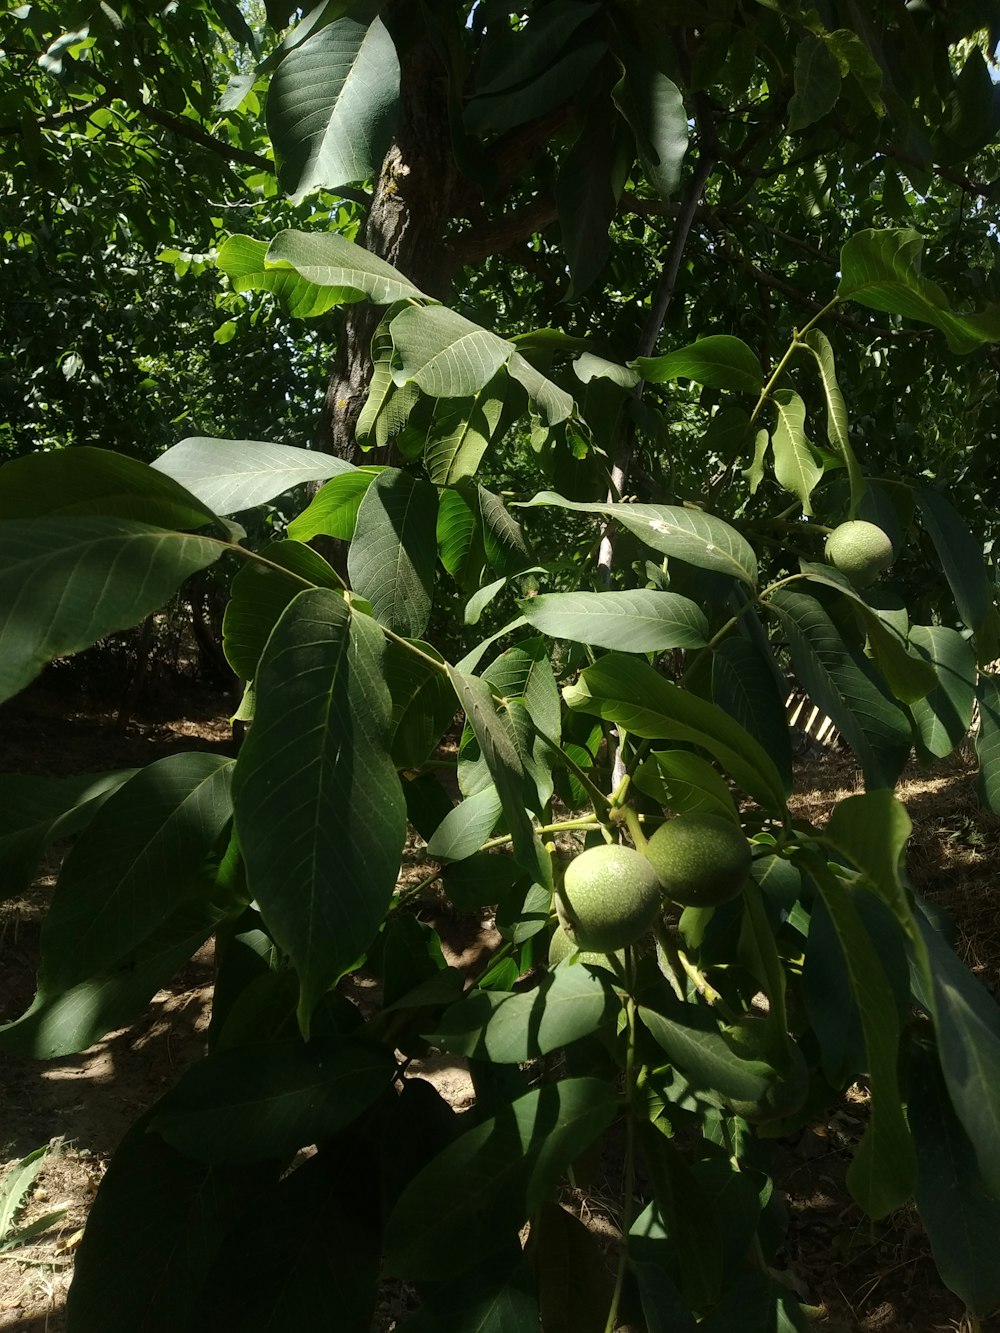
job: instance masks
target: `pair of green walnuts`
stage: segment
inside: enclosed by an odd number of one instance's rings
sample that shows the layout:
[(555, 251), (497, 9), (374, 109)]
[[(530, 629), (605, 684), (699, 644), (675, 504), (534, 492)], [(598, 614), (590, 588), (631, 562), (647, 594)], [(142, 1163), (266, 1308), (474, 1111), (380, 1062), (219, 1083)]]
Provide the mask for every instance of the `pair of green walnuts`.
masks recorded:
[(599, 954), (610, 954), (636, 942), (649, 931), (662, 908), (664, 896), (680, 906), (716, 907), (739, 896), (750, 872), (751, 854), (747, 840), (736, 823), (718, 815), (691, 813), (668, 820), (654, 834), (642, 853), (624, 845), (602, 845), (584, 851), (568, 865), (562, 885), (556, 896), (556, 908), (565, 941), (554, 936), (555, 949), (564, 955), (574, 949)]

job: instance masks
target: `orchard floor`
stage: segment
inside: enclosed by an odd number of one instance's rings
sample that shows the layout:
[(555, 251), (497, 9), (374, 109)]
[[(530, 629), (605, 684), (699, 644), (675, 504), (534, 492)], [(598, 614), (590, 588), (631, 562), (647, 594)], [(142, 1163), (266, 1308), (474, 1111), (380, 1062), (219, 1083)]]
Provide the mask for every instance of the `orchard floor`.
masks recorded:
[[(213, 956), (208, 944), (150, 1004), (143, 1018), (79, 1055), (37, 1066), (0, 1057), (0, 1185), (18, 1160), (38, 1147), (50, 1147), (17, 1221), (21, 1227), (48, 1213), (65, 1210), (55, 1225), (22, 1246), (0, 1250), (0, 1329), (16, 1333), (60, 1333), (76, 1246), (107, 1161), (128, 1126), (201, 1052), (210, 1011)], [(964, 1329), (961, 1303), (939, 1282), (917, 1215), (908, 1208), (876, 1224), (865, 1219), (848, 1195), (843, 1176), (866, 1119), (865, 1091), (858, 1087), (821, 1123), (780, 1145), (777, 1184), (787, 1203), (791, 1222), (780, 1274), (808, 1304), (822, 1308), (815, 1327), (829, 1333), (930, 1333)], [(960, 954), (989, 990), (1000, 997), (1000, 820), (980, 808), (969, 761), (956, 757), (931, 769), (909, 773), (899, 791), (915, 824), (908, 865), (916, 889), (950, 911), (958, 924)], [(152, 716), (141, 714), (118, 730), (113, 710), (67, 702), (66, 692), (37, 689), (0, 709), (0, 771), (59, 775), (138, 765), (185, 748), (232, 752), (226, 699), (206, 699)], [(40, 923), (52, 882), (50, 872), (24, 897), (0, 904), (0, 1021), (7, 1021), (26, 1009), (33, 995)], [(797, 779), (796, 814), (821, 824), (833, 803), (860, 788), (853, 764), (835, 753), (802, 763)], [(487, 921), (444, 917), (437, 922), (450, 960), (471, 970), (498, 938)], [(563, 1200), (613, 1245), (614, 1209), (599, 1191)], [(421, 1069), (457, 1107), (469, 1104), (469, 1078), (444, 1059)], [(406, 1293), (386, 1292), (373, 1333), (390, 1333)], [(427, 873), (414, 846), (404, 871), (411, 883)], [(1000, 1333), (1000, 1314), (979, 1324), (984, 1333)]]

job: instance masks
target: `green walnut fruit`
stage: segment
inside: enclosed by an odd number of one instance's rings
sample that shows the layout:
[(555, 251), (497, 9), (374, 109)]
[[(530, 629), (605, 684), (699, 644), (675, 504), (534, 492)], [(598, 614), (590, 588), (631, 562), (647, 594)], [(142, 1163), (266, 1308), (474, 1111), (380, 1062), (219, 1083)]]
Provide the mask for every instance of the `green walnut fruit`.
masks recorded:
[(550, 967), (555, 967), (576, 952), (576, 961), (605, 968), (611, 971), (615, 970), (614, 963), (624, 967), (625, 959), (624, 951), (617, 951), (611, 955), (590, 951), (576, 951), (576, 947), (561, 925), (558, 924), (549, 941), (548, 960)]
[(864, 588), (872, 584), (878, 576), (892, 565), (894, 556), (891, 540), (883, 530), (874, 524), (861, 520), (851, 520), (837, 527), (828, 538), (825, 552), (827, 561), (845, 575), (856, 588)]
[(666, 896), (683, 907), (715, 907), (736, 898), (744, 887), (750, 871), (751, 853), (749, 844), (738, 826), (724, 817), (710, 814), (691, 813), (677, 816), (661, 826), (647, 844), (646, 855)]
[(567, 866), (562, 887), (556, 894), (555, 904), (560, 923), (572, 946), (587, 952), (610, 954), (636, 942), (650, 929), (660, 909), (660, 888), (652, 866), (642, 854), (628, 847), (617, 845), (604, 845), (585, 850)]

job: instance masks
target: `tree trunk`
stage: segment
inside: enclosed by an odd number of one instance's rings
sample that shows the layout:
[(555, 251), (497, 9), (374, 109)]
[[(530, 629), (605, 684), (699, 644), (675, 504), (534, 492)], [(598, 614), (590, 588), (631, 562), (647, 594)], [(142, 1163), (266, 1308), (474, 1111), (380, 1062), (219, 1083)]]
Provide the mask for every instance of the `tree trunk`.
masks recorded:
[[(452, 153), (447, 100), (447, 74), (428, 37), (420, 36), (402, 56), (399, 119), (395, 138), (385, 157), (375, 187), (365, 231), (365, 248), (395, 266), (421, 290), (439, 299), (446, 297), (449, 284), (444, 242), (445, 223), (451, 216), (460, 179)], [(348, 306), (320, 420), (320, 448), (352, 462), (389, 463), (393, 445), (360, 454), (354, 433), (367, 393), (372, 372), (371, 341), (383, 310), (366, 302)]]

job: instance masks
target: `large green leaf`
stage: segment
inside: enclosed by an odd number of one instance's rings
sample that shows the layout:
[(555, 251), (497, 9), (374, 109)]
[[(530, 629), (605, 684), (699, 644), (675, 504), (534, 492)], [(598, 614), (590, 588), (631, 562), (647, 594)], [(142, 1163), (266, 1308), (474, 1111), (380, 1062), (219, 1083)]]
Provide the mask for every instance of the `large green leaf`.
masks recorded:
[(960, 354), (971, 352), (983, 344), (1000, 340), (1000, 304), (993, 304), (980, 313), (958, 314), (952, 310), (942, 289), (919, 272), (923, 238), (913, 229), (863, 231), (850, 238), (841, 251), (841, 280), (836, 293), (841, 300), (853, 300), (874, 309), (929, 323), (943, 331), (951, 349)]
[(917, 918), (928, 954), (931, 994), (926, 997), (935, 1023), (938, 1054), (950, 1102), (975, 1151), (980, 1177), (990, 1194), (1000, 1199), (1000, 1007), (927, 922)]
[(489, 683), (481, 678), (468, 675), (449, 665), (449, 674), (459, 702), (478, 743), (486, 766), (495, 784), (511, 834), (515, 856), (525, 869), (535, 873), (538, 866), (539, 852), (526, 807), (538, 805), (538, 794), (525, 770), (510, 718), (511, 712), (521, 704), (518, 699), (511, 700), (504, 708), (499, 708)]
[(278, 234), (271, 243), (267, 255), (267, 264), (293, 269), (309, 282), (317, 286), (333, 289), (337, 303), (352, 303), (367, 299), (378, 305), (391, 305), (395, 302), (424, 298), (419, 289), (390, 264), (334, 231), (306, 232), (290, 229)]
[(466, 797), (449, 811), (429, 840), (427, 850), (429, 856), (446, 861), (462, 861), (479, 850), (492, 833), (501, 814), (502, 802), (493, 782), (488, 786)]
[(774, 392), (772, 397), (777, 413), (777, 423), (771, 438), (776, 478), (784, 489), (797, 496), (806, 515), (812, 515), (810, 496), (823, 474), (823, 468), (817, 461), (805, 433), (805, 404), (799, 395), (792, 390), (782, 389)]
[(285, 54), (270, 82), (267, 100), (267, 125), (279, 163), (279, 181), (296, 203), (318, 188), (332, 188), (374, 177), (390, 140), (399, 92), (399, 63), (392, 37), (377, 16), (367, 25), (346, 16), (319, 28)]
[(412, 380), (426, 394), (441, 398), (471, 398), (485, 388), (514, 352), (512, 344), (444, 306), (409, 306), (394, 318), (390, 327), (399, 367), (395, 372), (396, 383), (402, 384)]
[(778, 590), (767, 603), (778, 616), (787, 633), (795, 674), (813, 702), (832, 719), (861, 762), (869, 787), (892, 787), (900, 774), (911, 745), (909, 721), (896, 703), (883, 691), (868, 660), (850, 648), (824, 606), (814, 596), (785, 587)]
[(317, 535), (324, 535), (349, 542), (354, 534), (359, 507), (370, 485), (381, 469), (374, 467), (359, 467), (352, 471), (342, 473), (334, 477), (323, 486), (307, 507), (288, 524), (287, 532), (289, 537), (298, 542), (307, 542)]
[(214, 512), (171, 478), (134, 459), (102, 449), (82, 446), (32, 454), (7, 462), (0, 470), (0, 520), (95, 515), (119, 518), (165, 528), (194, 529), (219, 522)]
[(216, 266), (226, 274), (234, 290), (240, 293), (253, 290), (263, 290), (272, 293), (290, 316), (298, 318), (317, 317), (341, 301), (337, 290), (318, 286), (304, 278), (292, 268), (267, 263), (269, 242), (242, 235), (234, 235), (227, 238), (220, 247), (216, 259)]
[(52, 778), (28, 774), (0, 775), (0, 900), (18, 895), (29, 886), (43, 850), (52, 843), (77, 833), (90, 822), (105, 800), (134, 775), (135, 769), (67, 778)]
[(757, 560), (752, 548), (738, 532), (728, 524), (699, 510), (675, 506), (620, 503), (586, 503), (570, 501), (555, 493), (546, 491), (536, 495), (523, 507), (547, 505), (614, 518), (653, 549), (701, 568), (728, 575), (755, 588), (757, 577)]
[(438, 486), (451, 486), (474, 475), (498, 427), (503, 407), (503, 396), (499, 385), (488, 385), (473, 398), (452, 403), (438, 403), (425, 445), (424, 462), (430, 482)]
[(163, 605), (189, 575), (212, 564), (227, 549), (224, 543), (117, 518), (89, 516), (72, 518), (44, 518), (0, 521), (0, 701), (12, 697), (31, 681), (49, 660), (81, 651), (112, 632), (133, 627)]
[(425, 656), (421, 657), (401, 644), (392, 641), (387, 644), (385, 663), (385, 676), (392, 700), (392, 738), (390, 748), (394, 763), (401, 768), (418, 768), (428, 759), (451, 722), (455, 712), (455, 696), (444, 670), (435, 669), (426, 658), (444, 663), (436, 649), (421, 640), (412, 644)]
[(405, 806), (399, 781), (388, 751), (393, 703), (384, 679), (384, 638), (371, 618), (350, 611), (344, 598), (325, 589), (301, 592), (286, 609), (268, 642), (258, 670), (256, 715), (238, 759), (235, 784), (236, 822), (251, 890), (277, 943), (290, 957), (300, 978), (299, 1023), (305, 1033), (315, 1005), (337, 977), (367, 949), (381, 921), (395, 885), (405, 833)]
[(202, 1289), (226, 1233), (251, 1206), (260, 1185), (259, 1176), (240, 1169), (214, 1167), (183, 1156), (147, 1130), (145, 1117), (132, 1127), (112, 1159), (90, 1211), (87, 1228), (76, 1255), (73, 1280), (67, 1299), (67, 1329), (72, 1333), (174, 1333), (188, 1326), (202, 1299)]
[(586, 1224), (560, 1204), (551, 1200), (545, 1202), (533, 1222), (531, 1240), (538, 1281), (542, 1327), (546, 1333), (604, 1333), (607, 1317), (611, 1304), (614, 1282), (605, 1260), (603, 1244)]
[(634, 779), (636, 787), (661, 805), (678, 813), (710, 813), (740, 823), (738, 811), (727, 783), (705, 759), (689, 751), (679, 750), (654, 750), (649, 758), (636, 769)]
[(502, 1108), (497, 1115), (467, 1131), (418, 1173), (401, 1195), (387, 1221), (384, 1272), (390, 1276), (450, 1279), (516, 1237), (522, 1224), (550, 1194), (562, 1174), (611, 1122), (616, 1112), (616, 1093), (606, 1081), (592, 1078), (575, 1078), (535, 1089)]
[(113, 962), (110, 966), (65, 991), (50, 994), (40, 988), (27, 1012), (0, 1031), (0, 1049), (9, 1054), (36, 1059), (51, 1059), (86, 1050), (106, 1034), (136, 1019), (156, 992), (166, 985), (228, 915), (240, 911), (244, 904), (227, 888), (213, 887), (209, 881), (198, 895), (188, 897), (168, 918), (129, 953)]
[(337, 589), (343, 586), (336, 573), (320, 555), (299, 541), (284, 540), (268, 544), (258, 553), (270, 563), (255, 561), (246, 563), (233, 580), (223, 620), (223, 646), (227, 660), (237, 675), (244, 681), (252, 681), (267, 639), (288, 603), (305, 588), (315, 586)]
[[(607, 51), (605, 41), (593, 38), (593, 29), (574, 32), (574, 28), (592, 14), (594, 6), (557, 0), (556, 4), (544, 8), (514, 39), (513, 46), (506, 50), (509, 68), (476, 87), (477, 95), (467, 103), (464, 115), (465, 127), (474, 134), (501, 133), (544, 115), (573, 97)], [(506, 48), (499, 42), (497, 54)]]
[(573, 410), (573, 397), (544, 375), (520, 352), (514, 351), (507, 362), (507, 373), (523, 387), (531, 401), (551, 427), (567, 419)]
[(478, 486), (476, 490), (482, 527), (483, 544), (487, 561), (499, 573), (509, 577), (525, 570), (536, 563), (532, 551), (522, 527), (511, 514), (503, 499), (483, 486)]
[(646, 381), (663, 384), (679, 378), (687, 378), (711, 388), (727, 389), (759, 395), (764, 383), (764, 375), (758, 358), (748, 345), (738, 338), (728, 335), (709, 335), (690, 345), (658, 357), (641, 357), (630, 363)]
[(1000, 1303), (1000, 1270), (995, 1261), (1000, 1248), (1000, 1198), (985, 1187), (977, 1165), (975, 1152), (954, 1112), (934, 1052), (922, 1047), (913, 1047), (909, 1062), (908, 1117), (914, 1136), (918, 1157), (916, 1203), (932, 1247), (936, 1267), (943, 1281), (975, 1315), (985, 1316)]
[(477, 522), (478, 503), (474, 505), (477, 496), (472, 496), (472, 503), (459, 489), (447, 488), (440, 493), (436, 536), (441, 562), (447, 572), (458, 579), (474, 548)]
[(650, 739), (683, 741), (707, 750), (742, 788), (768, 810), (779, 814), (785, 807), (785, 787), (776, 766), (760, 745), (721, 709), (676, 686), (640, 659), (611, 653), (586, 669), (575, 684), (564, 690), (564, 698), (570, 708), (597, 715), (621, 725), (633, 735)]
[(633, 131), (637, 148), (650, 184), (663, 199), (669, 199), (677, 188), (689, 136), (688, 115), (680, 89), (642, 52), (631, 48), (618, 53), (624, 60), (624, 75), (612, 91), (615, 103)]
[(189, 437), (159, 456), (151, 466), (171, 477), (217, 513), (230, 514), (262, 504), (302, 483), (321, 480), (351, 469), (351, 464), (330, 455), (289, 446), (252, 441)]
[(585, 291), (598, 277), (608, 257), (611, 239), (610, 230), (617, 204), (612, 175), (618, 148), (613, 117), (604, 98), (597, 98), (591, 103), (579, 135), (561, 161), (556, 187), (556, 198), (565, 252), (571, 275), (573, 298)]
[(855, 889), (832, 873), (818, 857), (809, 865), (840, 943), (864, 1034), (871, 1099), (871, 1118), (847, 1174), (850, 1192), (870, 1216), (880, 1218), (899, 1207), (911, 1197), (916, 1177), (916, 1155), (904, 1114), (898, 1077), (900, 1024), (893, 992), (878, 952), (854, 900), (864, 889)]
[(760, 648), (757, 642), (731, 635), (718, 645), (712, 657), (711, 700), (732, 717), (754, 738), (771, 757), (787, 788), (791, 789), (792, 773), (791, 742), (785, 707), (786, 692), (781, 687), (781, 677), (767, 644)]
[(801, 340), (815, 358), (823, 386), (827, 404), (827, 438), (834, 450), (844, 461), (849, 477), (852, 516), (863, 498), (866, 490), (866, 484), (850, 442), (847, 409), (836, 375), (836, 365), (832, 346), (825, 333), (818, 329), (811, 329)]
[(379, 473), (368, 488), (359, 507), (354, 536), (348, 554), (348, 571), (353, 589), (371, 603), (373, 615), (385, 626), (404, 636), (416, 638), (423, 633), (431, 612), (436, 556), (437, 493), (430, 483), (393, 467)]
[(39, 988), (49, 995), (64, 991), (120, 962), (162, 925), (203, 882), (202, 867), (212, 853), (232, 815), (230, 792), (232, 760), (222, 756), (193, 752), (169, 756), (145, 767), (104, 803), (66, 858), (42, 931)]
[(842, 858), (862, 872), (869, 883), (885, 901), (907, 933), (912, 933), (912, 912), (909, 897), (902, 877), (905, 849), (913, 827), (906, 808), (890, 791), (878, 790), (845, 798), (839, 802), (823, 830), (822, 839)]
[(824, 117), (833, 109), (839, 98), (841, 86), (841, 72), (839, 63), (823, 37), (808, 34), (801, 39), (796, 49), (794, 71), (794, 93), (788, 105), (788, 133), (799, 133)]
[(979, 678), (977, 691), (980, 713), (980, 723), (975, 742), (979, 769), (979, 790), (981, 797), (992, 811), (1000, 813), (1000, 677), (982, 673)]
[(926, 755), (941, 758), (951, 753), (967, 734), (972, 721), (975, 695), (976, 675), (975, 655), (971, 645), (958, 631), (944, 626), (913, 626), (909, 633), (909, 645), (936, 671), (937, 685), (923, 698), (912, 702), (911, 710), (917, 729), (919, 743)]
[(758, 1103), (765, 1101), (777, 1077), (777, 1071), (763, 1060), (749, 1059), (739, 1055), (721, 1031), (715, 1019), (706, 1009), (688, 1005), (678, 1018), (670, 1018), (643, 1006), (638, 1009), (642, 1022), (693, 1090), (712, 1101)]
[(306, 1045), (297, 1040), (240, 1045), (214, 1053), (191, 1067), (154, 1109), (149, 1128), (184, 1155), (216, 1165), (291, 1157), (298, 1149), (330, 1137), (357, 1118), (386, 1088), (397, 1071), (391, 1050), (374, 1042), (315, 1038)]
[(538, 1333), (539, 1315), (535, 1276), (530, 1262), (515, 1242), (509, 1249), (472, 1268), (457, 1279), (443, 1281), (429, 1289), (418, 1311), (399, 1326), (399, 1333)]
[(971, 631), (976, 632), (986, 619), (993, 602), (993, 591), (986, 570), (981, 546), (973, 536), (967, 525), (949, 502), (940, 492), (922, 488), (917, 493), (922, 522), (933, 542), (952, 591), (960, 616)]
[(527, 621), (548, 635), (621, 651), (639, 653), (664, 651), (673, 648), (697, 648), (706, 645), (709, 631), (707, 619), (696, 603), (675, 593), (652, 590), (636, 590), (627, 592), (545, 594), (520, 601), (519, 606)]
[(502, 1064), (518, 1064), (538, 1058), (598, 1030), (618, 1007), (598, 973), (583, 965), (561, 967), (543, 976), (537, 987), (524, 993), (480, 990), (462, 999), (445, 1011), (432, 1033), (424, 1034), (432, 1045), (451, 1053)]

